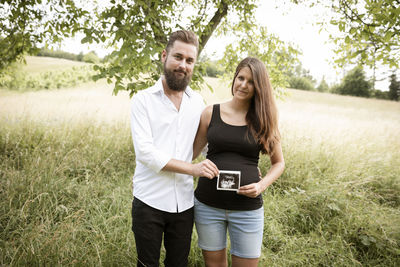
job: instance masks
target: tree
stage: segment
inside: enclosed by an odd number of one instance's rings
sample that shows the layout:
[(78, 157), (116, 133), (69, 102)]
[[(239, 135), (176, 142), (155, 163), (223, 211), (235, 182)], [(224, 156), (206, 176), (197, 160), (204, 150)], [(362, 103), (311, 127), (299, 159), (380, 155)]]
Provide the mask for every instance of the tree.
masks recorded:
[(395, 73), (391, 74), (393, 75), (390, 75), (389, 95), (389, 99), (392, 100), (398, 101), (400, 98), (400, 81), (397, 81), (397, 78)]
[(220, 64), (219, 65), (217, 60), (212, 60), (208, 57), (207, 56), (203, 56), (198, 58), (198, 61), (202, 63), (204, 67), (203, 71), (201, 74), (202, 76), (211, 77), (219, 77), (224, 75), (224, 71)]
[[(234, 44), (228, 44), (220, 64), (225, 67), (225, 72), (230, 72), (244, 56), (257, 55), (268, 67), (275, 86), (281, 86), (285, 81), (280, 76), (279, 66), (283, 64), (291, 64), (293, 55), (297, 55), (297, 50), (284, 45), (277, 37), (267, 34), (266, 28), (258, 27), (255, 21), (254, 11), (257, 7), (255, 0), (232, 1), (220, 0), (204, 1), (200, 0), (190, 1), (186, 0), (166, 1), (136, 1), (132, 6), (128, 0), (122, 0), (117, 3), (112, 0), (110, 6), (99, 12), (98, 24), (85, 30), (86, 36), (82, 42), (89, 42), (99, 40), (110, 40), (111, 45), (121, 44), (120, 48), (115, 49), (107, 63), (95, 67), (99, 72), (96, 78), (107, 78), (108, 82), (115, 82), (114, 92), (125, 89), (129, 90), (132, 94), (152, 84), (159, 78), (161, 71), (160, 55), (166, 44), (168, 35), (174, 30), (182, 28), (189, 29), (195, 32), (200, 38), (200, 54), (212, 35), (221, 37), (232, 35), (236, 37)], [(200, 61), (194, 72), (191, 86), (198, 89), (203, 80), (201, 75), (205, 67)], [(188, 17), (188, 10), (193, 10)], [(272, 60), (273, 57), (280, 60)]]
[(368, 65), (372, 67), (378, 62), (380, 62), (391, 67), (398, 67), (400, 56), (400, 2), (396, 0), (373, 0), (375, 1), (365, 0), (361, 1), (357, 0), (340, 0), (331, 5), (333, 9), (339, 15), (339, 19), (332, 19), (331, 23), (338, 26), (339, 30), (346, 36), (336, 36), (335, 41), (338, 45), (337, 53), (342, 57), (338, 61), (354, 59)]
[(310, 71), (306, 69), (302, 66), (301, 62), (298, 62), (296, 66), (291, 70), (288, 70), (287, 74), (289, 78), (288, 81), (290, 89), (291, 88), (293, 88), (303, 90), (314, 91), (315, 87), (316, 81), (310, 73)]
[(9, 64), (22, 59), (25, 54), (35, 54), (40, 50), (36, 47), (44, 42), (53, 43), (57, 43), (64, 37), (69, 37), (81, 29), (82, 25), (81, 20), (88, 15), (88, 12), (77, 6), (74, 1), (70, 0), (61, 1), (57, 0), (32, 0), (28, 1), (24, 0), (2, 0), (0, 3), (0, 72), (6, 68)]
[(385, 100), (389, 99), (389, 92), (387, 91), (376, 90), (372, 90), (371, 95), (373, 97), (379, 99), (385, 99)]
[(83, 61), (83, 59), (84, 55), (82, 51), (77, 55), (77, 61)]
[(298, 61), (297, 56), (300, 52), (291, 46), (286, 44), (274, 35), (268, 34), (267, 27), (256, 27), (255, 24), (249, 25), (246, 23), (238, 23), (240, 24), (230, 26), (226, 31), (231, 32), (237, 30), (236, 34), (237, 40), (231, 43), (226, 46), (223, 58), (219, 62), (225, 69), (226, 75), (230, 79), (232, 78), (232, 74), (240, 60), (248, 56), (256, 57), (265, 63), (268, 70), (271, 81), (278, 93), (281, 93), (281, 88), (285, 88), (288, 84), (287, 73), (290, 73)]
[(329, 87), (326, 81), (325, 82), (325, 78), (324, 76), (321, 80), (320, 84), (318, 85), (317, 90), (320, 92), (327, 92), (329, 91)]
[(310, 91), (314, 91), (314, 87), (310, 80), (308, 78), (304, 77), (296, 77), (294, 76), (289, 78), (289, 87), (292, 88), (297, 89)]
[(96, 51), (92, 51), (83, 56), (82, 61), (89, 63), (93, 63), (95, 64), (100, 62), (100, 60), (96, 53), (94, 52)]
[(371, 94), (371, 84), (370, 82), (366, 80), (365, 73), (362, 68), (363, 67), (358, 66), (353, 69), (344, 77), (342, 82), (337, 89), (336, 89), (339, 94), (356, 96), (369, 97)]
[(43, 48), (39, 50), (39, 52), (35, 55), (40, 56), (47, 57), (62, 58), (70, 60), (78, 60), (76, 54), (70, 53), (60, 50), (52, 50), (45, 48)]
[[(115, 49), (108, 57), (106, 63), (94, 66), (97, 73), (95, 79), (106, 78), (109, 83), (115, 83), (114, 92), (125, 89), (129, 90), (132, 94), (152, 84), (159, 78), (161, 71), (160, 55), (166, 44), (168, 35), (175, 30), (183, 28), (192, 30), (199, 36), (201, 53), (211, 36), (237, 36), (239, 45), (231, 45), (225, 53), (225, 57), (233, 58), (229, 53), (235, 53), (239, 56), (232, 61), (222, 60), (228, 68), (235, 66), (242, 57), (249, 55), (260, 55), (268, 68), (275, 86), (282, 86), (285, 82), (281, 75), (283, 67), (290, 66), (295, 61), (298, 51), (286, 45), (276, 37), (267, 33), (266, 28), (259, 28), (254, 17), (257, 0), (230, 1), (226, 0), (196, 0), (192, 1), (182, 0), (151, 1), (147, 0), (110, 0), (109, 4), (104, 7), (96, 6), (92, 12), (96, 15), (90, 16), (88, 10), (84, 9), (82, 2), (79, 8), (73, 0), (35, 0), (31, 1), (17, 0), (16, 4), (2, 3), (0, 7), (8, 11), (0, 14), (0, 22), (5, 25), (2, 29), (0, 47), (5, 49), (1, 56), (2, 62), (8, 63), (14, 61), (25, 53), (32, 53), (36, 44), (46, 42), (51, 43), (56, 42), (79, 31), (85, 33), (81, 43), (105, 43)], [(203, 64), (198, 64), (194, 72), (191, 86), (197, 88), (203, 81), (201, 73), (204, 68)], [(21, 49), (8, 48), (14, 43), (21, 44)], [(6, 65), (0, 65), (0, 70)]]
[(372, 87), (375, 91), (376, 74), (377, 64), (381, 63), (390, 67), (399, 67), (400, 53), (400, 2), (397, 0), (376, 0), (372, 1), (368, 0), (339, 0), (332, 3), (332, 9), (339, 15), (338, 19), (331, 19), (331, 23), (338, 26), (339, 31), (343, 33), (333, 38), (337, 46), (336, 52), (338, 56), (336, 62), (340, 64), (346, 62), (368, 65), (373, 70)]
[(296, 3), (307, 4), (311, 6), (323, 6), (333, 11), (331, 17), (328, 16), (325, 21), (320, 21), (321, 29), (327, 28), (327, 23), (336, 26), (340, 34), (335, 34), (331, 33), (331, 37), (336, 45), (335, 53), (339, 56), (335, 61), (339, 65), (346, 63), (369, 65), (375, 72), (377, 62), (390, 67), (399, 67), (400, 57), (400, 0), (335, 0), (331, 1), (315, 0), (290, 0)]

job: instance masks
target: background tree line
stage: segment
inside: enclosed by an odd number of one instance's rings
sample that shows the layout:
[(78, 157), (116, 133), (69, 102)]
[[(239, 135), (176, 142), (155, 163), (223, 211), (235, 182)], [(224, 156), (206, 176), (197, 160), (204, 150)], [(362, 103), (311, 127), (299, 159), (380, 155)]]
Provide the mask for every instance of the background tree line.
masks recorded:
[(97, 63), (104, 62), (103, 60), (99, 58), (95, 51), (89, 51), (91, 52), (84, 54), (85, 53), (81, 52), (78, 54), (70, 53), (65, 51), (59, 50), (54, 50), (46, 48), (41, 48), (37, 54), (35, 55), (38, 56), (49, 57), (66, 59), (71, 60), (89, 63)]
[(389, 76), (390, 84), (387, 91), (375, 90), (373, 85), (374, 83), (373, 78), (368, 79), (362, 66), (358, 65), (348, 72), (346, 73), (341, 82), (329, 86), (324, 77), (321, 80), (318, 84), (315, 78), (311, 75), (309, 70), (303, 68), (300, 62), (292, 71), (287, 73), (289, 88), (311, 91), (328, 92), (336, 94), (383, 99), (399, 101), (400, 99), (400, 83), (395, 72), (394, 72)]
[[(302, 90), (324, 92), (328, 92), (336, 94), (392, 100), (396, 101), (400, 100), (400, 81), (397, 80), (397, 76), (394, 71), (390, 76), (390, 84), (388, 90), (384, 91), (373, 89), (373, 82), (366, 76), (365, 72), (361, 66), (357, 66), (348, 72), (344, 77), (340, 83), (329, 86), (323, 76), (319, 84), (309, 71), (302, 66), (301, 62), (298, 62), (288, 68), (283, 74), (287, 83), (287, 87)], [(25, 90), (32, 86), (32, 90), (41, 89), (59, 88), (62, 86), (70, 86), (72, 83), (49, 82), (47, 77), (54, 76), (54, 73), (50, 75), (42, 75), (41, 77), (33, 79), (27, 79), (26, 74), (17, 73), (14, 67), (14, 74), (9, 80), (3, 76), (0, 80), (0, 85), (12, 90), (19, 87)], [(107, 64), (110, 59), (109, 55), (100, 59), (94, 51), (84, 54), (81, 52), (78, 54), (71, 53), (60, 50), (53, 50), (42, 47), (36, 55), (40, 56), (67, 59), (82, 62), (98, 64), (99, 63)], [(220, 60), (213, 60), (207, 57), (200, 57), (199, 60), (203, 67), (200, 73), (202, 76), (213, 77), (224, 77), (228, 76)], [(92, 72), (87, 72), (87, 69), (81, 70), (87, 73), (81, 77), (87, 77), (81, 81), (88, 81), (87, 74)], [(72, 80), (78, 70), (74, 70), (75, 74), (70, 75)], [(61, 76), (65, 76), (64, 72)]]

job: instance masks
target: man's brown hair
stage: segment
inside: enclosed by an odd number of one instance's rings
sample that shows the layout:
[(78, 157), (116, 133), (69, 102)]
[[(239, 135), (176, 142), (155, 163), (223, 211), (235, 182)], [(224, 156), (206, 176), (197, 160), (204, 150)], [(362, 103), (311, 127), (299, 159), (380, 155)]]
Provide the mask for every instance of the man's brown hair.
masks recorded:
[(188, 44), (191, 44), (195, 46), (197, 50), (197, 54), (199, 50), (199, 44), (197, 36), (193, 32), (185, 30), (179, 30), (174, 32), (169, 36), (169, 40), (167, 44), (166, 49), (167, 53), (168, 53), (170, 49), (174, 44), (175, 41), (178, 40)]

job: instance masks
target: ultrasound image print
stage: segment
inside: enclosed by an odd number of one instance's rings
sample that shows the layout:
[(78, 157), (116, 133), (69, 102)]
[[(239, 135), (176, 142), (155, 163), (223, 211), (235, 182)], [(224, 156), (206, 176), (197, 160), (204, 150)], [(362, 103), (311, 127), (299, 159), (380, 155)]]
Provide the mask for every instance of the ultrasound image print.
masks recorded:
[(239, 189), (240, 185), (240, 178), (241, 172), (239, 171), (235, 171), (221, 170), (218, 177), (217, 184), (217, 190), (225, 190), (236, 191)]

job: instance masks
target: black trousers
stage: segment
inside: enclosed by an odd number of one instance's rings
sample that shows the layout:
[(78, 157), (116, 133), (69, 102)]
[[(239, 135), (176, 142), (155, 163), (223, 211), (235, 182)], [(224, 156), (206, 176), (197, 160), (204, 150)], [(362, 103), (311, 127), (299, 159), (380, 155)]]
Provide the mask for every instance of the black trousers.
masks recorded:
[(191, 238), (193, 226), (194, 207), (181, 213), (171, 213), (162, 211), (151, 207), (134, 197), (132, 204), (132, 230), (134, 234), (138, 259), (137, 266), (144, 267), (148, 267), (159, 266), (160, 250), (163, 236), (164, 234), (164, 245), (166, 252), (166, 256), (164, 262), (165, 267), (186, 267), (188, 264), (188, 255), (190, 251)]

